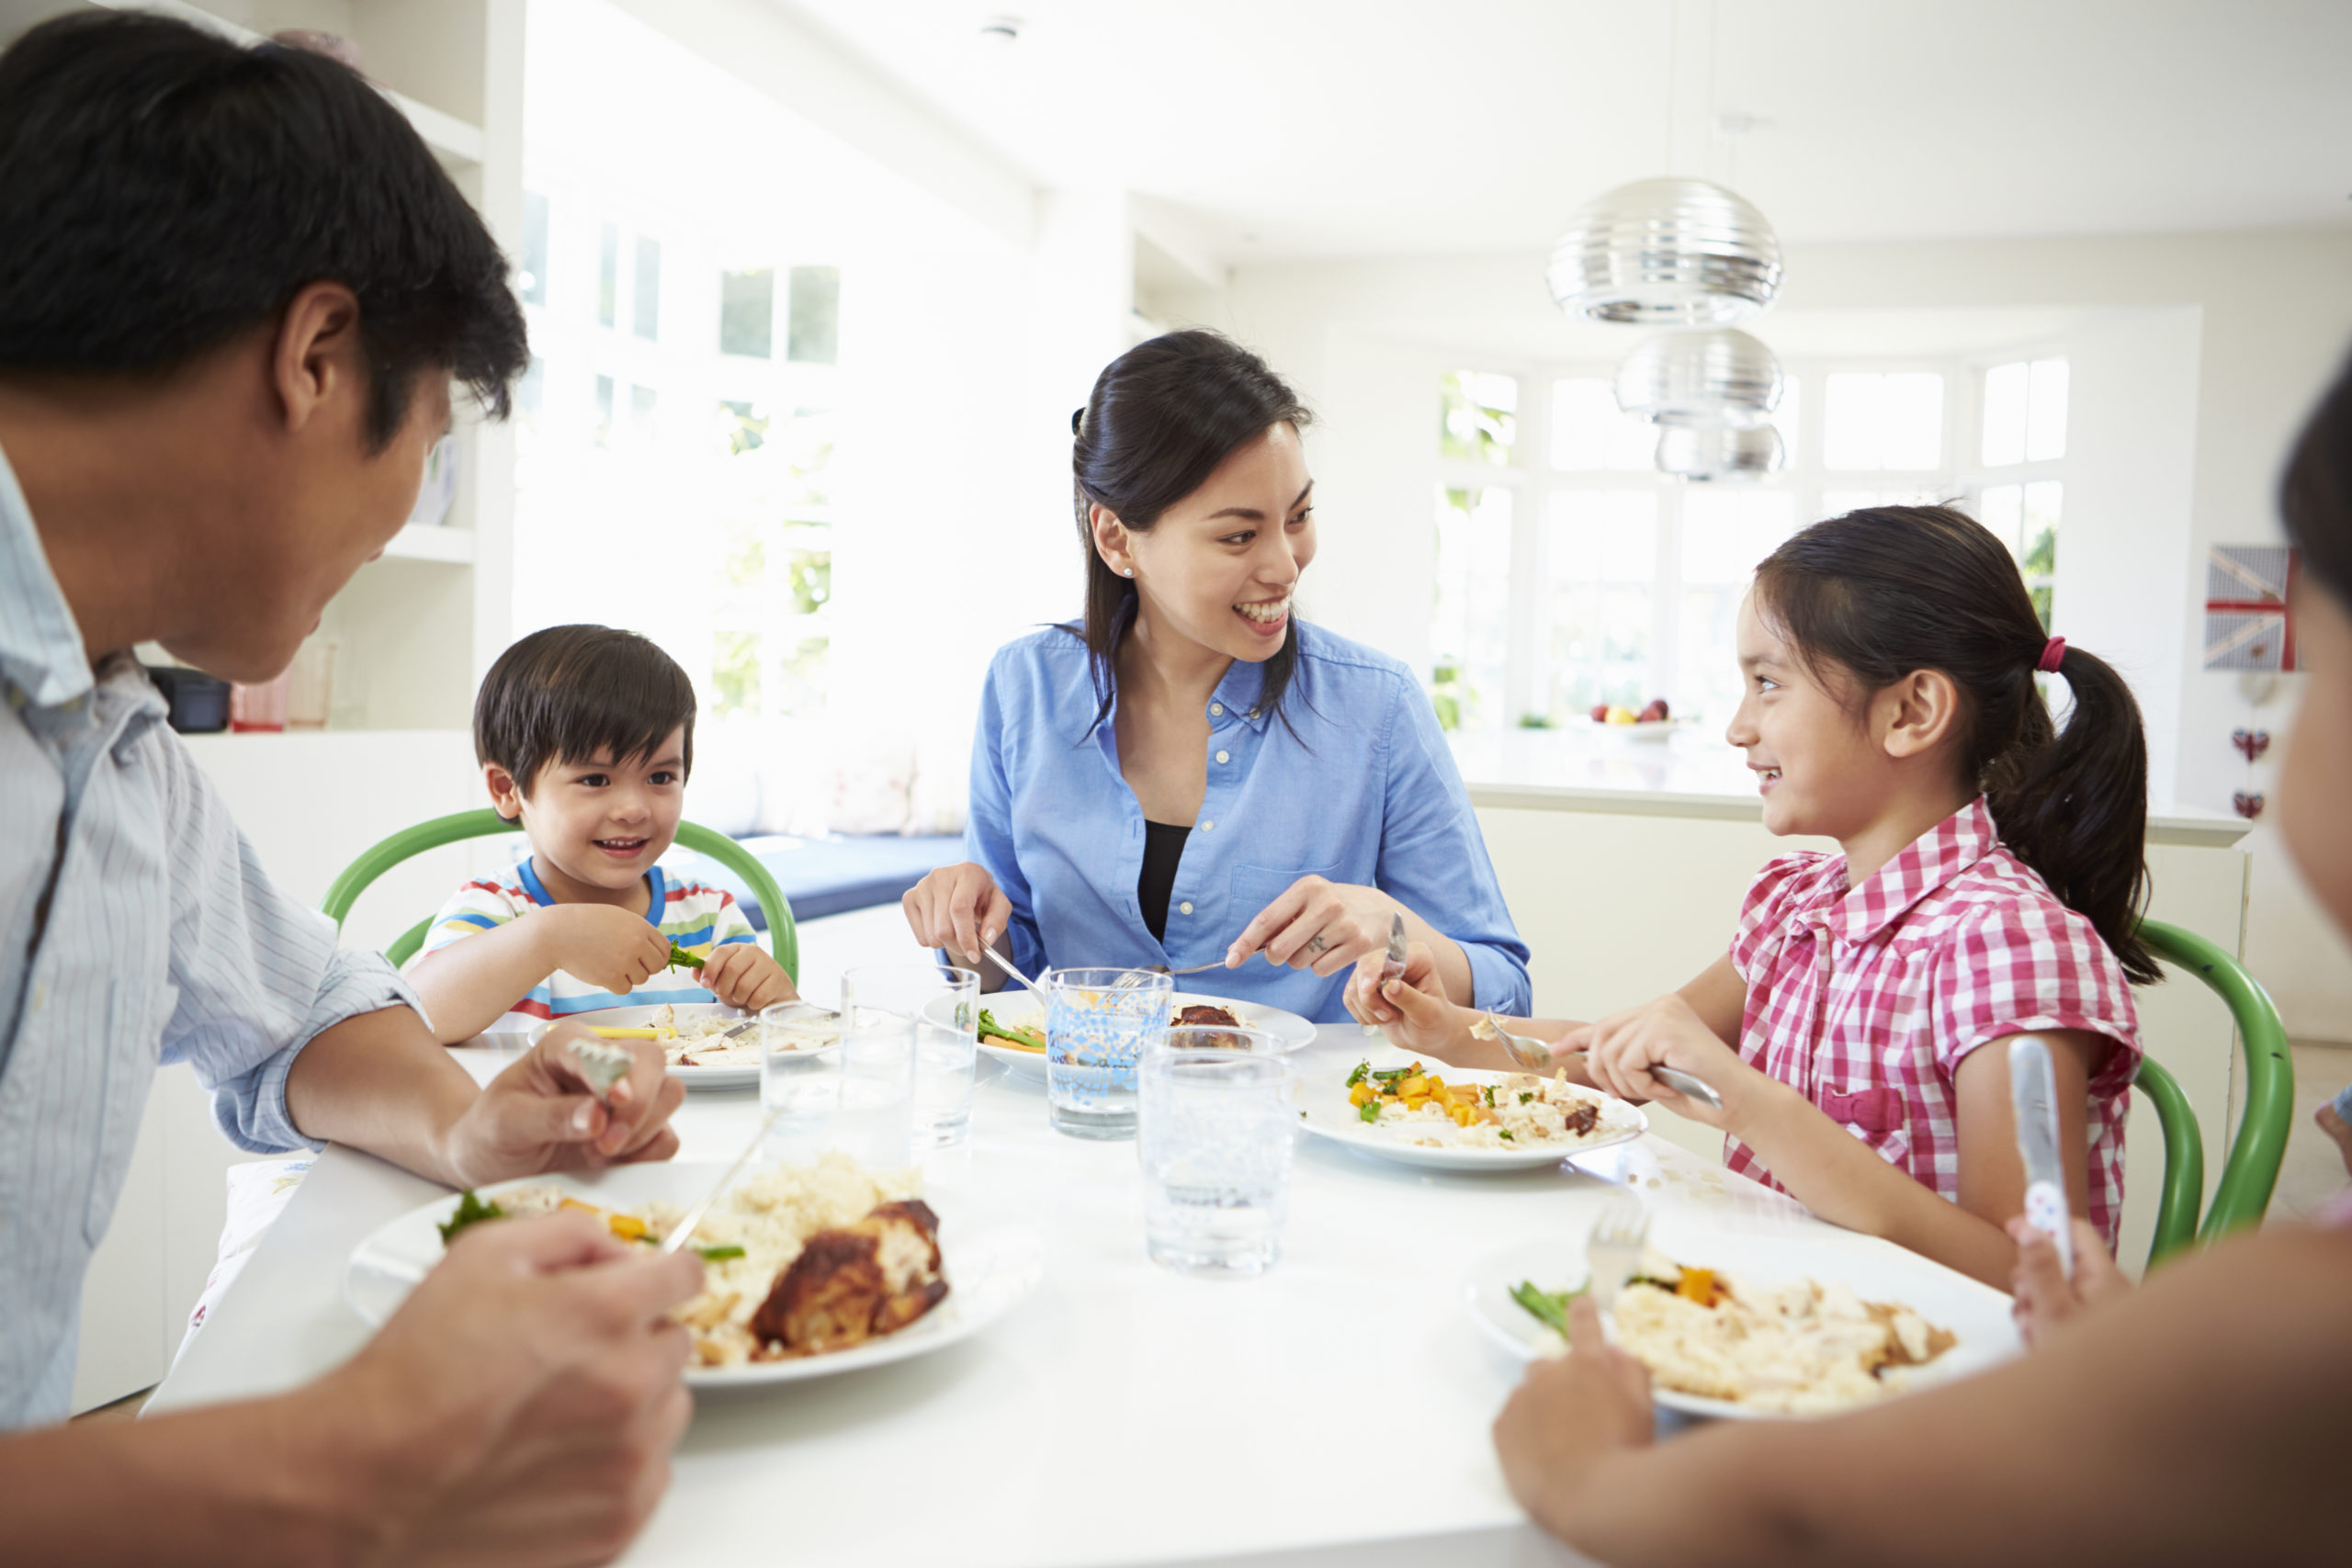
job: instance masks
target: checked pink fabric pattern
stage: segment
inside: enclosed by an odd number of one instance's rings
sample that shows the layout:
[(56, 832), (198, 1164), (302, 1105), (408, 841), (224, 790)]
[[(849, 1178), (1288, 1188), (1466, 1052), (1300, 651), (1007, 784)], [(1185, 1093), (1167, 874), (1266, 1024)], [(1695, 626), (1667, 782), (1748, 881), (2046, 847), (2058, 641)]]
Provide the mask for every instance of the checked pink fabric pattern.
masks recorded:
[[(1884, 1158), (1950, 1200), (1959, 1196), (1955, 1076), (1962, 1059), (1980, 1045), (2015, 1033), (2069, 1028), (2105, 1036), (2115, 1044), (2088, 1084), (2090, 1220), (2113, 1247), (2121, 1208), (2124, 1118), (2140, 1050), (2134, 1005), (2120, 966), (2086, 918), (2064, 906), (2036, 873), (2003, 847), (1982, 796), (1925, 834), (1859, 887), (1849, 889), (1844, 856), (1801, 852), (1769, 862), (1746, 896), (1730, 957), (1748, 987), (1739, 1044), (1743, 1059), (1801, 1092)], [(1755, 1154), (1736, 1139), (1726, 1139), (1727, 1168), (1778, 1187)]]

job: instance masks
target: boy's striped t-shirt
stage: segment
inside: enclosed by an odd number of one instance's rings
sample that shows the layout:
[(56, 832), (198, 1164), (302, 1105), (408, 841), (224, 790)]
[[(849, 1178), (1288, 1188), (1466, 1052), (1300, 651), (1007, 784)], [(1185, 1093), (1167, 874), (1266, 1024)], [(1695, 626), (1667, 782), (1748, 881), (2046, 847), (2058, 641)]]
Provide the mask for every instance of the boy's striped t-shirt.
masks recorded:
[[(618, 995), (559, 969), (532, 987), (492, 1028), (502, 1030), (527, 1029), (537, 1022), (609, 1008), (712, 1002), (715, 995), (695, 982), (693, 971), (673, 969), (659, 972), (627, 995)], [(676, 878), (658, 864), (649, 874), (648, 918), (675, 945), (700, 955), (718, 945), (756, 941), (750, 923), (730, 892), (695, 880)], [(526, 857), (504, 874), (467, 882), (445, 902), (434, 919), (422, 951), (427, 953), (555, 905)]]

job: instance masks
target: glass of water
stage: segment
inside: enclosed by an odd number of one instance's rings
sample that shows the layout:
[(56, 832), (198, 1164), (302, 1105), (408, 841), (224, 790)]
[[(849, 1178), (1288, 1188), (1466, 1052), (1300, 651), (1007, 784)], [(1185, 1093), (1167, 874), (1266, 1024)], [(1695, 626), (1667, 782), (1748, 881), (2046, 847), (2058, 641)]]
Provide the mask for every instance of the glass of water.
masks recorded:
[(1263, 1272), (1276, 1262), (1287, 1206), (1295, 1122), (1294, 1070), (1272, 1035), (1251, 1030), (1177, 1027), (1144, 1053), (1141, 1068), (1139, 1150), (1144, 1177), (1146, 1247), (1153, 1262), (1187, 1274), (1250, 1276)]
[(769, 1137), (777, 1153), (799, 1149), (812, 1152), (821, 1145), (823, 1135), (839, 1104), (842, 1076), (840, 1046), (843, 1024), (840, 1014), (799, 999), (769, 1005), (760, 1014), (762, 1108), (780, 1113)]
[(1057, 1131), (1081, 1137), (1111, 1139), (1134, 1137), (1136, 1126), (1136, 1069), (1141, 1051), (1166, 1033), (1171, 1010), (1173, 981), (1168, 974), (1117, 967), (1049, 968), (1042, 979), (1047, 997), (1046, 1029), (1049, 1122)]
[(854, 1050), (853, 1069), (879, 1053), (882, 1043), (901, 1034), (911, 1040), (913, 1055), (911, 1145), (914, 1152), (961, 1145), (968, 1135), (975, 1075), (978, 976), (973, 970), (939, 964), (919, 963), (853, 968), (843, 978), (843, 1009), (851, 1017), (851, 1040), (870, 1043), (874, 1050)]

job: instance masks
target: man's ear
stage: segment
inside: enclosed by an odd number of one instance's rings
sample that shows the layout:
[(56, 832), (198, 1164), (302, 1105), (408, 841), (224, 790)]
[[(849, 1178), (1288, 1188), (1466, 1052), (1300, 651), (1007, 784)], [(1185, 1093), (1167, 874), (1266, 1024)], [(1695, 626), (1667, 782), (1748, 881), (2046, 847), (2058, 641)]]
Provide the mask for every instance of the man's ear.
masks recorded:
[(1883, 746), (1889, 757), (1898, 760), (1925, 754), (1947, 743), (1959, 734), (1962, 701), (1956, 683), (1941, 670), (1915, 671), (1883, 690), (1873, 698)]
[(301, 288), (282, 314), (271, 360), (273, 383), (288, 433), (303, 430), (323, 411), (344, 400), (367, 398), (366, 356), (359, 340), (359, 305), (352, 290), (338, 282), (318, 282)]
[(483, 778), (494, 808), (503, 818), (509, 821), (517, 820), (521, 815), (523, 792), (509, 771), (494, 761), (483, 764)]

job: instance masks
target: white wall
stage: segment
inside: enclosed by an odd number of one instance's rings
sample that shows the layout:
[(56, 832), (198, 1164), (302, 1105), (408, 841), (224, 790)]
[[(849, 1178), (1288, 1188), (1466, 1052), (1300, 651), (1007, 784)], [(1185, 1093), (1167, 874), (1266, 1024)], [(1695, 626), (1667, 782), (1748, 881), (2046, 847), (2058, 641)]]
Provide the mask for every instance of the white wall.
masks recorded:
[[(2077, 323), (2066, 346), (2077, 357), (2059, 608), (2062, 629), (2131, 668), (2148, 706), (2157, 791), (2177, 802), (2223, 810), (2248, 778), (2228, 734), (2250, 720), (2281, 734), (2295, 682), (2260, 712), (2250, 712), (2234, 678), (2200, 670), (2203, 560), (2212, 544), (2278, 539), (2272, 489), (2287, 443), (2352, 341), (2352, 231), (2331, 229), (2091, 239), (1792, 246), (1781, 312), (2062, 311)], [(1589, 356), (1597, 330), (1564, 324), (1542, 288), (1543, 257), (1528, 255), (1240, 265), (1224, 290), (1170, 291), (1151, 302), (1162, 320), (1221, 326), (1261, 351), (1317, 405), (1323, 423), (1314, 440), (1322, 554), (1306, 598), (1309, 615), (1418, 663), (1425, 655), (1433, 546), (1425, 461), (1434, 378), (1450, 356), (1435, 345), (1519, 344), (1525, 357)], [(2256, 832), (2245, 953), (2298, 1036), (2352, 1041), (2352, 948), (2320, 918), (2266, 830)], [(2275, 747), (2252, 781), (2267, 790), (2279, 752)]]

